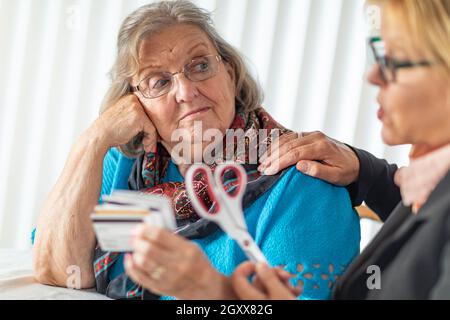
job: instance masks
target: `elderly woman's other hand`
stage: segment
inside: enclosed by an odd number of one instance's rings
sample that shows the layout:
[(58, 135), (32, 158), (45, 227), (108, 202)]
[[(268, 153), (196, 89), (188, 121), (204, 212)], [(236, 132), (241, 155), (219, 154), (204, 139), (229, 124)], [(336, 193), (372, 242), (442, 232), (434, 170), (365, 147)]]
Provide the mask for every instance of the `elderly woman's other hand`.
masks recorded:
[(144, 132), (144, 138), (142, 142), (145, 151), (150, 152), (154, 150), (158, 141), (158, 135), (155, 127), (138, 98), (134, 95), (130, 94), (121, 98), (113, 106), (109, 108), (95, 121), (94, 126), (97, 130), (100, 130), (104, 142), (108, 148), (120, 146), (126, 144), (139, 134)]
[[(266, 265), (260, 263), (256, 265), (250, 262), (244, 262), (236, 269), (232, 276), (232, 283), (235, 293), (240, 299), (247, 300), (291, 300), (296, 299), (302, 292), (302, 287), (294, 287), (288, 282), (293, 276), (295, 276), (280, 268), (270, 268)], [(248, 278), (256, 273), (253, 281), (249, 282)]]
[(132, 280), (156, 294), (176, 297), (180, 299), (235, 299), (230, 279), (216, 271), (198, 246), (194, 243), (163, 229), (147, 224), (143, 224), (135, 230), (133, 243), (134, 253), (125, 255), (125, 270)]
[(343, 186), (349, 185), (357, 180), (359, 175), (360, 165), (359, 160), (354, 151), (346, 145), (328, 137), (324, 134), (320, 132), (298, 134), (294, 133), (282, 136), (277, 143), (273, 143), (273, 149), (261, 158), (264, 159), (259, 168), (260, 171), (267, 175), (272, 175), (290, 166), (295, 165), (299, 171), (310, 176), (315, 177), (336, 185)]

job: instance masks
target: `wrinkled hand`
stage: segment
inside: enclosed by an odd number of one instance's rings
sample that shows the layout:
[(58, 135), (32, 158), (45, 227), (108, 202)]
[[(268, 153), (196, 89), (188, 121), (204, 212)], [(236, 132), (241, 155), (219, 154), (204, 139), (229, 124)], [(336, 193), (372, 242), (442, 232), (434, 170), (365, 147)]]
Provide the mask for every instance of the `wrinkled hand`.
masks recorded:
[[(301, 294), (302, 288), (292, 286), (288, 281), (295, 276), (280, 268), (270, 268), (264, 264), (258, 264), (256, 265), (250, 262), (244, 262), (235, 270), (232, 276), (232, 283), (235, 294), (241, 299), (246, 300), (294, 300)], [(256, 276), (251, 284), (247, 278), (256, 273)]]
[(132, 280), (156, 294), (176, 297), (180, 299), (230, 299), (234, 298), (230, 280), (215, 270), (199, 247), (194, 243), (163, 229), (147, 224), (142, 224), (135, 230), (133, 244), (134, 252), (125, 256), (125, 270)]
[(121, 99), (103, 113), (100, 116), (94, 123), (95, 129), (100, 132), (107, 147), (115, 147), (127, 144), (136, 136), (141, 133), (145, 134), (142, 143), (145, 151), (149, 152), (155, 149), (158, 139), (158, 135), (156, 129), (138, 98), (134, 95), (130, 94), (121, 98)]
[(328, 137), (324, 134), (320, 132), (313, 132), (300, 135), (296, 133), (284, 135), (277, 141), (273, 143), (274, 148), (267, 153), (262, 157), (263, 161), (258, 169), (266, 175), (273, 175), (290, 166), (295, 165), (299, 171), (310, 176), (321, 179), (333, 184), (341, 186), (346, 186), (358, 180), (360, 166), (359, 159), (351, 148), (344, 144)]

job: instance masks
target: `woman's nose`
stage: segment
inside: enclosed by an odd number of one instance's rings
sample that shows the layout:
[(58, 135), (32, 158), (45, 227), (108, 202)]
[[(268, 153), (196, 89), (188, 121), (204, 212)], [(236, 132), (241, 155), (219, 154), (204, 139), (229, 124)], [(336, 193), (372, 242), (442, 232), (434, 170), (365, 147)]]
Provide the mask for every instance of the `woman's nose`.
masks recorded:
[(381, 71), (379, 64), (374, 64), (371, 68), (367, 76), (367, 80), (372, 84), (380, 87), (384, 85), (386, 83), (385, 82), (382, 76)]
[(191, 102), (194, 98), (198, 96), (199, 92), (198, 91), (197, 84), (188, 79), (185, 75), (181, 73), (181, 74), (177, 75), (176, 77), (174, 89), (175, 91), (175, 97), (177, 101), (177, 103), (187, 102)]

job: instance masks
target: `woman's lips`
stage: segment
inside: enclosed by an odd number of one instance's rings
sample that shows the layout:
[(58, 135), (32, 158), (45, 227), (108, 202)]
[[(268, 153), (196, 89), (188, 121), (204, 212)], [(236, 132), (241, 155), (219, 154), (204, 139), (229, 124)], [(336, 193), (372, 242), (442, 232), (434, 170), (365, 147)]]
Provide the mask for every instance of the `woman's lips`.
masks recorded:
[(203, 107), (205, 108), (200, 108), (192, 111), (183, 116), (180, 120), (189, 120), (197, 117), (210, 110), (212, 108), (208, 107)]
[(377, 115), (378, 119), (381, 121), (383, 121), (385, 114), (384, 110), (381, 106), (378, 110)]
[(383, 106), (382, 101), (380, 96), (377, 97), (377, 103), (378, 101), (379, 108), (377, 112), (377, 117), (380, 121), (384, 121), (383, 120), (385, 116), (385, 112)]

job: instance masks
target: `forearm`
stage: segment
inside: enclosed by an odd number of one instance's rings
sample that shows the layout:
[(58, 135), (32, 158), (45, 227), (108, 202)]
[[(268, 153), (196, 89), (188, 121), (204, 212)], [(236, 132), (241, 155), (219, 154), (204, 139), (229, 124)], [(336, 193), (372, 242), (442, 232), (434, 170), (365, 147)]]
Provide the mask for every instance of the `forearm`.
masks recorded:
[(353, 148), (358, 157), (360, 162), (360, 174), (357, 182), (347, 187), (351, 195), (354, 207), (360, 205), (364, 201), (374, 211), (378, 214), (383, 221), (387, 219), (389, 215), (395, 207), (401, 200), (400, 189), (394, 184), (394, 176), (398, 166), (390, 164), (386, 161), (378, 158), (365, 151)]
[(214, 275), (207, 277), (209, 281), (204, 283), (204, 285), (200, 285), (186, 294), (177, 296), (178, 299), (183, 300), (237, 300), (238, 298), (234, 290), (232, 285), (231, 278), (217, 272), (214, 272)]
[(80, 138), (72, 149), (62, 173), (55, 186), (46, 200), (38, 220), (33, 259), (37, 279), (42, 282), (54, 285), (64, 286), (68, 275), (66, 271), (69, 266), (79, 266), (81, 273), (81, 287), (92, 287), (94, 283), (94, 277), (92, 263), (95, 241), (95, 236), (90, 221), (89, 216), (97, 202), (101, 189), (103, 165), (103, 160), (108, 148), (103, 146), (101, 136), (97, 135), (94, 129), (89, 128)]
[(202, 299), (219, 300), (237, 300), (238, 298), (232, 286), (231, 278), (226, 276), (222, 274), (219, 274), (217, 283), (216, 284), (216, 288), (213, 290), (211, 290), (211, 283), (209, 286), (209, 290), (205, 290), (206, 294)]

